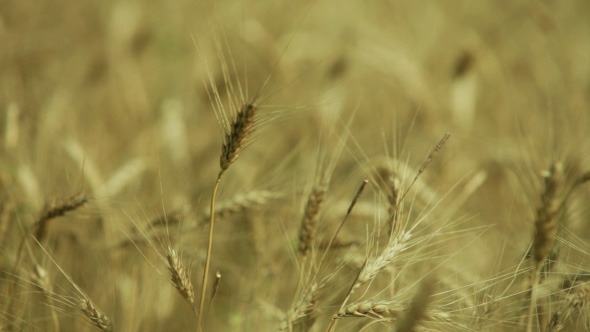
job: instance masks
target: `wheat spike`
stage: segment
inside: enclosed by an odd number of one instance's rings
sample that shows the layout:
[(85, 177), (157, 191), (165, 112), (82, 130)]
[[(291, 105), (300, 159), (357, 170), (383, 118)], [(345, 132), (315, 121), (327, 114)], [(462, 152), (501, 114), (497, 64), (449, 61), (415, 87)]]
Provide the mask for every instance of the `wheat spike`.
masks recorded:
[(174, 286), (182, 296), (190, 305), (194, 307), (194, 291), (190, 276), (176, 252), (173, 248), (169, 246), (167, 250), (166, 256), (168, 264), (168, 269), (170, 276), (172, 282)]
[(381, 254), (375, 258), (367, 262), (362, 269), (353, 288), (354, 289), (371, 280), (376, 276), (378, 272), (394, 261), (397, 256), (406, 249), (411, 235), (410, 233), (401, 233), (399, 237), (392, 240)]
[(113, 331), (113, 326), (112, 322), (109, 317), (105, 315), (102, 311), (89, 300), (85, 298), (79, 298), (79, 308), (84, 315), (97, 327), (102, 331), (109, 332)]
[(549, 170), (542, 174), (545, 179), (545, 188), (541, 196), (541, 205), (537, 210), (535, 222), (535, 230), (532, 249), (534, 264), (531, 274), (530, 283), (530, 302), (527, 325), (527, 332), (531, 332), (533, 328), (533, 322), (534, 310), (536, 306), (537, 292), (540, 276), (539, 274), (545, 260), (549, 254), (556, 236), (558, 223), (558, 215), (561, 210), (562, 205), (558, 197), (558, 193), (563, 183), (563, 165), (560, 163), (553, 163)]
[(542, 264), (549, 253), (553, 244), (557, 230), (558, 215), (560, 211), (560, 203), (557, 196), (563, 180), (563, 165), (560, 163), (554, 163), (549, 170), (542, 175), (545, 177), (545, 189), (541, 196), (541, 205), (537, 212), (535, 223), (535, 232), (533, 246), (533, 257), (536, 264)]
[(222, 151), (220, 158), (220, 173), (225, 172), (229, 167), (238, 157), (239, 153), (243, 147), (244, 144), (251, 132), (254, 124), (255, 116), (258, 107), (252, 103), (246, 103), (238, 112), (234, 120), (230, 126), (230, 130), (226, 132), (223, 142)]
[(48, 222), (52, 219), (61, 216), (70, 211), (77, 209), (88, 201), (86, 195), (82, 194), (76, 194), (68, 199), (63, 201), (58, 202), (46, 208), (36, 224), (36, 231), (35, 236), (38, 241), (42, 241), (46, 234), (46, 230)]
[(315, 232), (319, 214), (324, 198), (326, 191), (321, 187), (314, 187), (308, 197), (300, 227), (299, 240), (299, 253), (304, 257), (310, 249), (315, 236)]

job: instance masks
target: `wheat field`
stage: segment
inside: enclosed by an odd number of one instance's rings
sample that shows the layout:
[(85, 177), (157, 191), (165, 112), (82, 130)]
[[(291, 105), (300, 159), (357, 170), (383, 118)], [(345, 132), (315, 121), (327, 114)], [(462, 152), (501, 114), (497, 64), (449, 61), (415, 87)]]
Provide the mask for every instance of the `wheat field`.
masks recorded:
[(544, 1), (330, 1), (83, 1), (59, 0), (51, 2), (1, 1), (0, 10), (0, 331), (325, 331), (586, 331), (590, 329), (590, 82), (590, 2), (582, 0)]

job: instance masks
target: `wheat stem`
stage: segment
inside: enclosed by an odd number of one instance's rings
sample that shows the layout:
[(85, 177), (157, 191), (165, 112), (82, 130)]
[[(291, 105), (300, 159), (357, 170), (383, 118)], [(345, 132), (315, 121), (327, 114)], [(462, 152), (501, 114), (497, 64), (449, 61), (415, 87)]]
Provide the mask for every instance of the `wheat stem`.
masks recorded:
[(213, 239), (213, 234), (215, 218), (215, 201), (219, 185), (221, 180), (222, 172), (220, 172), (215, 183), (211, 200), (210, 211), (210, 225), (206, 258), (205, 266), (203, 275), (203, 279), (201, 293), (199, 305), (199, 314), (197, 320), (198, 331), (202, 331), (202, 319), (206, 294), (207, 285), (208, 281), (208, 276), (210, 264)]

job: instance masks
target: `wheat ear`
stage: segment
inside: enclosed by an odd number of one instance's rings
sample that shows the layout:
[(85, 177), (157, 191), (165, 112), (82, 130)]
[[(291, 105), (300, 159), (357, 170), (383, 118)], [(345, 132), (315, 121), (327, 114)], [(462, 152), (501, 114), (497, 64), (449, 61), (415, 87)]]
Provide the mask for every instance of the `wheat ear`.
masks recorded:
[(527, 326), (527, 332), (531, 332), (533, 327), (533, 318), (537, 295), (537, 286), (539, 282), (539, 274), (544, 262), (550, 251), (556, 236), (558, 223), (558, 215), (561, 210), (561, 205), (558, 199), (558, 193), (563, 182), (563, 165), (560, 163), (554, 163), (543, 175), (545, 179), (545, 188), (541, 196), (541, 206), (538, 208), (535, 221), (535, 231), (532, 250), (533, 252), (533, 262), (534, 266), (531, 275), (530, 287), (531, 291), (531, 295)]
[(79, 308), (84, 315), (97, 327), (102, 331), (107, 332), (113, 331), (113, 327), (112, 322), (109, 317), (104, 314), (94, 303), (87, 298), (79, 298)]
[(237, 114), (230, 126), (230, 130), (225, 133), (224, 142), (220, 159), (220, 176), (226, 171), (233, 162), (237, 159), (240, 152), (243, 147), (246, 140), (252, 131), (256, 112), (259, 108), (252, 103), (246, 103)]
[(36, 223), (36, 227), (35, 238), (41, 242), (45, 236), (48, 222), (54, 218), (61, 216), (70, 211), (77, 209), (88, 201), (86, 195), (82, 194), (76, 194), (68, 199), (63, 201), (58, 202), (47, 207), (39, 219)]
[(311, 247), (314, 239), (319, 214), (324, 198), (326, 191), (324, 187), (318, 186), (313, 188), (308, 197), (300, 227), (299, 240), (299, 252), (301, 256), (306, 256), (306, 255)]
[(185, 268), (183, 263), (177, 253), (173, 248), (169, 246), (166, 253), (166, 257), (168, 265), (168, 269), (172, 283), (177, 290), (180, 294), (191, 306), (195, 311), (194, 290), (193, 285), (190, 278), (190, 272)]

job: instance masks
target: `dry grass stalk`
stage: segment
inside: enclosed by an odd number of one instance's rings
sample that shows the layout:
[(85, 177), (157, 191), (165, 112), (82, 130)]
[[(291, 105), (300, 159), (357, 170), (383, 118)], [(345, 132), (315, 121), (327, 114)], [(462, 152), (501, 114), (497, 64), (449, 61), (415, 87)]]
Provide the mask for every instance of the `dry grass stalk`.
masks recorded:
[(109, 317), (104, 314), (93, 302), (86, 298), (80, 298), (78, 304), (81, 311), (92, 323), (102, 331), (107, 332), (113, 331), (113, 326), (112, 322)]
[(434, 291), (434, 282), (431, 280), (426, 280), (423, 284), (420, 290), (415, 296), (409, 309), (403, 318), (402, 317), (396, 328), (396, 332), (413, 332), (416, 326), (420, 321), (424, 319), (425, 313), (431, 297)]
[(167, 249), (166, 256), (168, 264), (168, 269), (172, 283), (182, 297), (194, 308), (194, 291), (192, 283), (190, 277), (190, 272), (185, 269), (184, 265), (174, 249), (170, 245)]
[(243, 147), (246, 140), (250, 134), (253, 128), (256, 112), (259, 108), (253, 103), (246, 103), (237, 113), (235, 118), (230, 125), (230, 130), (226, 131), (223, 142), (222, 151), (220, 159), (220, 174), (226, 171), (233, 162), (237, 159), (240, 152)]
[(532, 270), (530, 283), (531, 295), (527, 326), (527, 331), (531, 332), (533, 328), (533, 319), (537, 296), (537, 287), (540, 277), (540, 271), (543, 264), (550, 252), (557, 232), (558, 218), (562, 206), (558, 196), (560, 190), (563, 185), (563, 165), (560, 163), (553, 163), (549, 170), (542, 174), (545, 179), (545, 188), (541, 196), (541, 206), (538, 208), (535, 221), (535, 231), (532, 248), (534, 265)]
[(315, 186), (311, 191), (308, 197), (300, 227), (299, 238), (299, 251), (300, 255), (305, 256), (310, 249), (314, 240), (320, 211), (326, 192), (325, 187), (321, 186)]
[(77, 209), (88, 201), (86, 195), (82, 194), (76, 194), (68, 199), (63, 201), (58, 202), (47, 207), (39, 219), (36, 224), (36, 231), (35, 236), (38, 241), (42, 241), (46, 234), (46, 230), (48, 222), (54, 218), (61, 216), (70, 211)]

